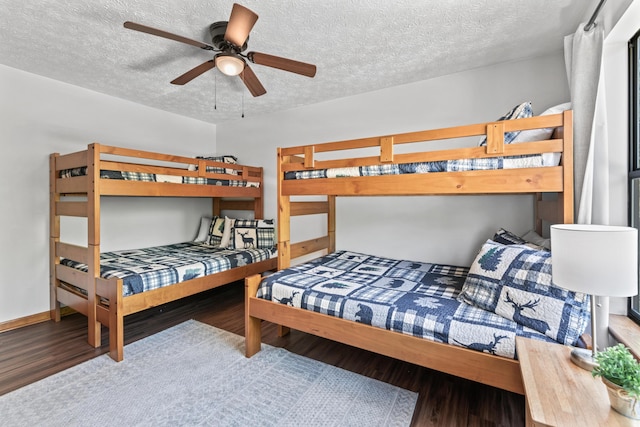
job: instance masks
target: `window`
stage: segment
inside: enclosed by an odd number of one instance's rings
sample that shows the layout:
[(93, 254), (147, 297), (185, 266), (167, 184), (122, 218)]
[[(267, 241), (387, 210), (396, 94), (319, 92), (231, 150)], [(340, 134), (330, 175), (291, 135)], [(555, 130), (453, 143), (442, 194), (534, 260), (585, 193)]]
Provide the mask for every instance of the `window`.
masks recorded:
[[(629, 40), (629, 120), (630, 126), (629, 130), (630, 146), (629, 191), (629, 208), (630, 222), (633, 227), (640, 229), (640, 60), (638, 47), (640, 40), (640, 30)], [(629, 313), (636, 321), (640, 321), (640, 297), (636, 296), (630, 299), (630, 308)]]

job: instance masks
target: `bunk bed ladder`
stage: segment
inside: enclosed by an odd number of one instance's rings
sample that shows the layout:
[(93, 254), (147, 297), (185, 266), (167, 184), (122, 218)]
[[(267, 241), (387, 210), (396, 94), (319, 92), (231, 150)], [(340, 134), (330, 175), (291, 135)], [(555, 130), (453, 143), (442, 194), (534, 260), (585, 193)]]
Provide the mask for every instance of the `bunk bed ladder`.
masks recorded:
[[(62, 156), (54, 152), (50, 157), (50, 310), (52, 321), (60, 321), (60, 302), (87, 316), (88, 322), (88, 343), (94, 347), (99, 347), (101, 343), (101, 328), (97, 316), (96, 280), (99, 276), (100, 266), (100, 201), (98, 188), (99, 182), (99, 168), (94, 166), (99, 163), (99, 144), (91, 144), (87, 150)], [(61, 242), (60, 218), (66, 216), (87, 218), (88, 226), (88, 245), (84, 247)], [(64, 185), (60, 184), (59, 171), (83, 166), (87, 166), (87, 175), (65, 179)], [(60, 264), (61, 257), (84, 263), (89, 267), (87, 273), (72, 269)], [(61, 288), (61, 278), (66, 282), (85, 290), (87, 295), (84, 299), (74, 292)], [(66, 201), (61, 197), (66, 194), (85, 197), (87, 201)]]

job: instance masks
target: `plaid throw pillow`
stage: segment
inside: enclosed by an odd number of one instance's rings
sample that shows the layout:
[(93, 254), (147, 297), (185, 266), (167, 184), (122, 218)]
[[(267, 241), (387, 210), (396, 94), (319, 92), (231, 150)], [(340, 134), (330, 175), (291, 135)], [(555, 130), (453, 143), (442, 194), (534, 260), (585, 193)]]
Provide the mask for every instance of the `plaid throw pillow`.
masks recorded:
[[(498, 121), (517, 119), (524, 118), (532, 117), (533, 115), (531, 104), (531, 102), (525, 102), (518, 105), (497, 120)], [(511, 132), (504, 132), (504, 143), (509, 144), (514, 141), (521, 131), (515, 131)], [(486, 136), (479, 141), (479, 146), (485, 146), (487, 142)]]
[(208, 238), (206, 242), (208, 245), (213, 246), (219, 247), (223, 236), (225, 222), (225, 218), (217, 217), (213, 217), (210, 226), (209, 231)]
[(233, 224), (230, 235), (230, 247), (236, 249), (265, 249), (272, 248), (275, 244), (275, 235), (274, 220), (252, 220), (236, 219)]
[(481, 249), (473, 263), (458, 299), (462, 302), (490, 311), (524, 326), (538, 331), (565, 345), (574, 345), (589, 323), (589, 295), (569, 291), (553, 285), (551, 281), (551, 254), (547, 251), (539, 251), (523, 245), (504, 245), (488, 240)]

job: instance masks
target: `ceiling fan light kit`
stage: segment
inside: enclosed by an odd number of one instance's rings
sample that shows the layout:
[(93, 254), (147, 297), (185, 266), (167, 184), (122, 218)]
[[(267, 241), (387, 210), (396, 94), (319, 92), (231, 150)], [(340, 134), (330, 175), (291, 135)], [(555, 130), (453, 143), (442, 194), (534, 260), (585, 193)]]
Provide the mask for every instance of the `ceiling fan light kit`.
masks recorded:
[(213, 44), (209, 44), (143, 25), (128, 21), (124, 23), (124, 27), (130, 29), (188, 44), (208, 51), (219, 52), (210, 60), (193, 68), (172, 81), (171, 84), (183, 85), (207, 71), (213, 68), (217, 68), (224, 74), (228, 76), (238, 76), (254, 97), (264, 95), (266, 91), (253, 71), (246, 62), (247, 59), (252, 63), (302, 75), (314, 78), (316, 71), (315, 65), (263, 53), (255, 52), (242, 53), (247, 47), (250, 32), (258, 19), (258, 15), (245, 7), (234, 3), (229, 20), (214, 22), (209, 28)]
[(240, 74), (244, 69), (246, 64), (243, 59), (233, 54), (229, 53), (221, 53), (216, 55), (215, 62), (215, 66), (224, 74), (228, 76), (236, 76)]

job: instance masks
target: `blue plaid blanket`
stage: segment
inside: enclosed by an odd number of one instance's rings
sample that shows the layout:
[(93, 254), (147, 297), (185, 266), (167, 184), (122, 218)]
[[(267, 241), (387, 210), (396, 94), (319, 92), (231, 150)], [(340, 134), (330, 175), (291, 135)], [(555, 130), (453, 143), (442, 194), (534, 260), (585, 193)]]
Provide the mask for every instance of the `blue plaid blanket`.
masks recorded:
[[(100, 255), (100, 267), (101, 277), (108, 279), (114, 277), (123, 279), (123, 296), (126, 296), (217, 273), (236, 267), (242, 266), (272, 258), (276, 253), (275, 249), (252, 249), (238, 250), (213, 247), (201, 243), (185, 242), (176, 244), (140, 249), (105, 252)], [(61, 259), (61, 264), (87, 272), (89, 266), (67, 259)]]
[(455, 266), (396, 260), (347, 251), (339, 251), (312, 261), (279, 271), (265, 278), (262, 282), (257, 293), (257, 297), (410, 335), (438, 342), (451, 344), (504, 357), (515, 358), (515, 336), (521, 336), (553, 342), (545, 335), (491, 312), (460, 302), (456, 299), (464, 283), (469, 268)]
[(540, 154), (536, 155), (483, 158), (440, 161), (366, 166), (295, 171), (285, 172), (285, 179), (299, 179), (332, 178), (366, 176), (372, 176), (445, 172), (507, 169), (541, 167), (545, 166), (543, 156)]
[[(239, 180), (225, 180), (200, 177), (196, 177), (173, 175), (162, 175), (150, 173), (104, 170), (100, 170), (100, 178), (105, 179), (125, 180), (130, 181), (157, 182), (177, 183), (186, 184), (211, 185), (222, 186), (245, 187), (260, 187), (258, 182)], [(86, 175), (87, 167), (79, 167), (71, 169), (61, 170), (59, 174), (60, 178), (66, 178)], [(222, 172), (218, 171), (212, 171), (218, 173), (224, 173), (224, 168)], [(207, 167), (207, 172), (211, 171)]]

